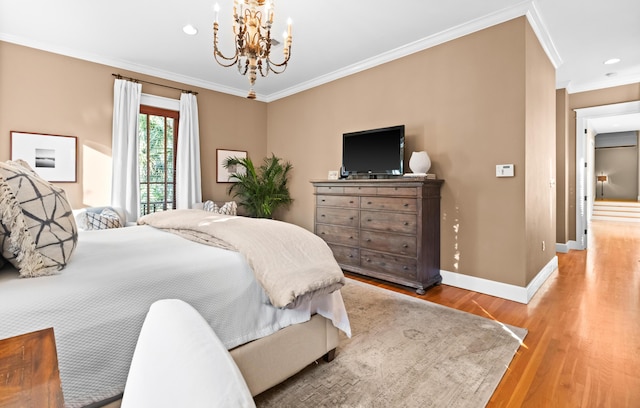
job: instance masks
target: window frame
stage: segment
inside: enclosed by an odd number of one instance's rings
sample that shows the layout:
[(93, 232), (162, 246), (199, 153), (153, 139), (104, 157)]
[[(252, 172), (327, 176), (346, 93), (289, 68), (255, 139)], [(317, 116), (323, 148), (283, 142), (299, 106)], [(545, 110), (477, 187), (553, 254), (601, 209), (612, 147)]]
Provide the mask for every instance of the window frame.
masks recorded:
[[(147, 115), (146, 140), (147, 146), (149, 146), (150, 129), (148, 115), (165, 117), (165, 142), (164, 146), (165, 170), (166, 170), (166, 158), (167, 153), (166, 134), (166, 119), (170, 118), (174, 120), (173, 151), (173, 179), (168, 183), (166, 171), (164, 173), (164, 192), (163, 211), (167, 210), (167, 204), (170, 203), (166, 200), (167, 194), (167, 187), (169, 183), (173, 185), (172, 209), (176, 209), (176, 178), (177, 170), (176, 166), (177, 156), (177, 149), (179, 133), (179, 111), (148, 105), (141, 104), (138, 115)], [(157, 182), (150, 182), (149, 177), (149, 168), (146, 169), (147, 179), (145, 182), (139, 180), (138, 188), (140, 192), (145, 185), (147, 189), (147, 199), (145, 204), (140, 200), (140, 212), (139, 217), (151, 213), (150, 208), (150, 197), (149, 193), (151, 184), (161, 184)], [(149, 162), (150, 152), (147, 148), (147, 168)], [(147, 213), (142, 212), (146, 205)]]

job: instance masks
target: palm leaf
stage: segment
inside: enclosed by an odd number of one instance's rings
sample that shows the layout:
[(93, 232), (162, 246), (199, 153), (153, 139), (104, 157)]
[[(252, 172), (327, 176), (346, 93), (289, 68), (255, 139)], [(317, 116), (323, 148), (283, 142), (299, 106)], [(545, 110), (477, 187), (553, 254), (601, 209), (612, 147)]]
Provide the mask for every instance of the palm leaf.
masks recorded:
[(272, 218), (275, 210), (283, 206), (289, 205), (293, 200), (290, 196), (288, 185), (288, 176), (293, 166), (289, 162), (281, 163), (281, 159), (272, 154), (271, 157), (266, 157), (261, 165), (257, 169), (250, 158), (229, 157), (222, 165), (226, 168), (233, 166), (242, 166), (246, 172), (234, 172), (229, 176), (238, 180), (229, 187), (228, 191), (234, 198), (238, 198), (239, 204), (245, 208), (250, 216), (260, 218)]

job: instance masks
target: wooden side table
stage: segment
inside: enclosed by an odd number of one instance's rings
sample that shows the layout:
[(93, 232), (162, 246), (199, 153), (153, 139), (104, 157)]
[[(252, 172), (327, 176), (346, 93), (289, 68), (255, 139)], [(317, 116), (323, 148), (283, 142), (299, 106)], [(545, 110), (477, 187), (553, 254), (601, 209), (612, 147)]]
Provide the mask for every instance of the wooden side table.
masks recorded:
[(0, 407), (26, 407), (31, 408), (58, 407), (62, 408), (64, 404), (58, 367), (57, 353), (53, 328), (46, 329), (6, 339), (0, 341)]

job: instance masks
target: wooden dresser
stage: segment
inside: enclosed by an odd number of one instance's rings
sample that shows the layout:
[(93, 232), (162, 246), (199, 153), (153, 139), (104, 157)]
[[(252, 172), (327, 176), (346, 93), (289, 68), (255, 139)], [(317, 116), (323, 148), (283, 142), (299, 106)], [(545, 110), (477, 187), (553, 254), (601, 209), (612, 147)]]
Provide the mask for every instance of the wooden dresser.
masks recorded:
[(316, 200), (315, 223), (315, 233), (326, 241), (331, 248), (337, 261), (344, 270), (416, 288), (418, 294), (423, 294), (426, 288), (440, 283), (442, 279), (440, 273), (440, 190), (444, 180), (430, 180), (410, 178), (373, 180), (314, 181)]

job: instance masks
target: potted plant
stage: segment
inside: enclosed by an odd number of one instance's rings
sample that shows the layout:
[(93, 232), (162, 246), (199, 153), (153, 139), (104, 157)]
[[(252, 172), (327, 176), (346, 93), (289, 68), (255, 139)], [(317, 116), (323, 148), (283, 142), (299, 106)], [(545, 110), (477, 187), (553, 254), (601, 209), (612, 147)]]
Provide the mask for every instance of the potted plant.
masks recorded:
[(229, 177), (235, 181), (229, 188), (228, 192), (239, 199), (239, 205), (245, 208), (249, 216), (257, 218), (273, 218), (274, 211), (282, 206), (289, 205), (292, 201), (287, 184), (288, 180), (288, 174), (292, 167), (290, 162), (281, 163), (281, 159), (277, 157), (272, 153), (271, 157), (266, 157), (261, 165), (257, 169), (250, 158), (229, 157), (223, 164), (226, 169), (233, 169), (240, 165), (245, 171), (234, 171)]

